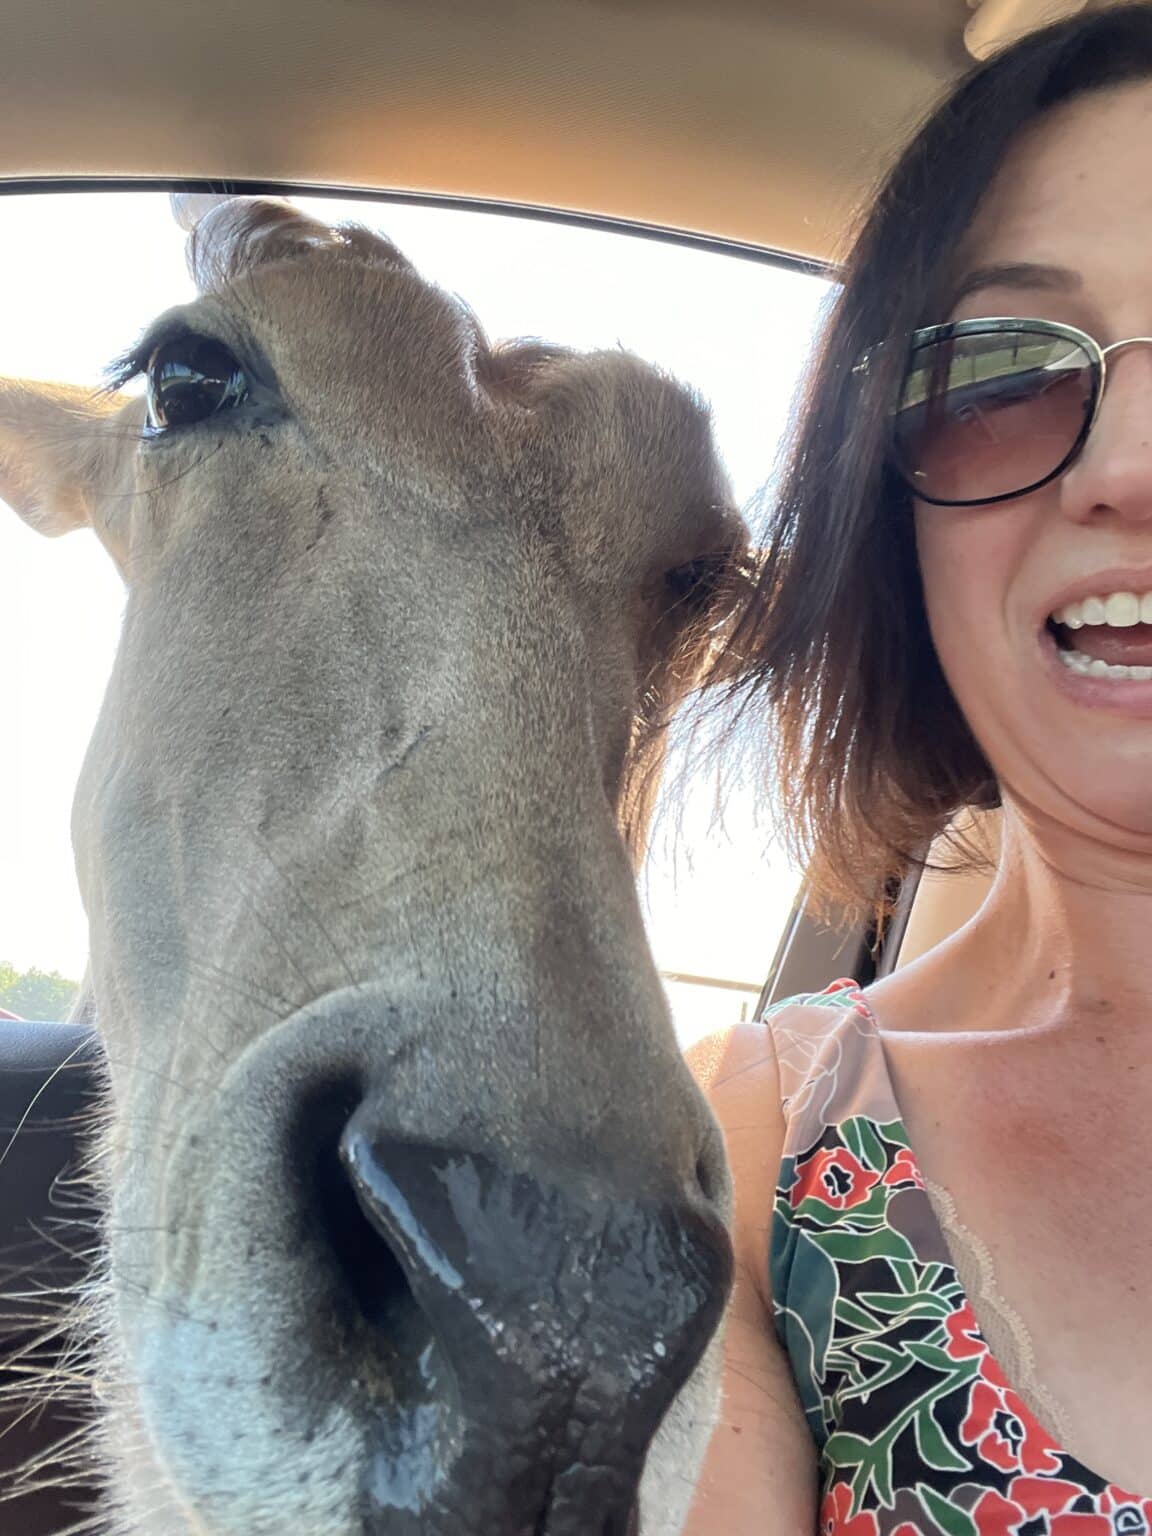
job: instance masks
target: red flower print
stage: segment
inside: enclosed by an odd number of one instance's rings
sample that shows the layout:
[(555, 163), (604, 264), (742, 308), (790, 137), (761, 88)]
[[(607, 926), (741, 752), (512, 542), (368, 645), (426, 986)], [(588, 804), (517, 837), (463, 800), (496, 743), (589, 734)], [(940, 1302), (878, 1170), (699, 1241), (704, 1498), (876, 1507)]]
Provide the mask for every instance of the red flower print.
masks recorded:
[(970, 1303), (965, 1299), (945, 1320), (945, 1350), (951, 1359), (958, 1361), (975, 1358), (979, 1360), (980, 1375), (995, 1387), (1007, 1390), (1008, 1384), (980, 1332), (979, 1326)]
[(792, 1205), (799, 1205), (803, 1199), (811, 1197), (838, 1211), (851, 1209), (867, 1200), (872, 1190), (880, 1181), (880, 1175), (867, 1169), (848, 1148), (821, 1149), (803, 1167), (791, 1193)]
[(1085, 1501), (1085, 1489), (1059, 1479), (1022, 1476), (1014, 1479), (1009, 1488), (1007, 1497), (992, 1491), (985, 1492), (972, 1510), (979, 1536), (1115, 1536), (1114, 1528), (1108, 1516), (1072, 1507)]
[(960, 1439), (965, 1446), (975, 1446), (979, 1457), (1002, 1471), (1009, 1472), (1018, 1471), (1031, 1474), (1056, 1472), (1060, 1468), (1055, 1442), (1032, 1416), (1017, 1395), (998, 1380), (982, 1375), (972, 1383), (967, 1416), (960, 1429)]
[(852, 1499), (849, 1485), (839, 1482), (824, 1498), (820, 1509), (819, 1536), (879, 1536), (876, 1515), (869, 1511), (862, 1511), (854, 1516), (850, 1516)]
[(925, 1189), (924, 1179), (909, 1150), (902, 1147), (881, 1181), (887, 1186), (909, 1183), (920, 1189)]
[(946, 1341), (944, 1347), (949, 1357), (957, 1361), (978, 1357), (987, 1353), (987, 1344), (980, 1335), (977, 1321), (970, 1303), (965, 1299), (945, 1320)]
[(1113, 1485), (1109, 1485), (1099, 1496), (1100, 1513), (1107, 1515), (1111, 1521), (1110, 1536), (1149, 1536), (1152, 1531), (1152, 1500), (1136, 1498), (1128, 1495)]

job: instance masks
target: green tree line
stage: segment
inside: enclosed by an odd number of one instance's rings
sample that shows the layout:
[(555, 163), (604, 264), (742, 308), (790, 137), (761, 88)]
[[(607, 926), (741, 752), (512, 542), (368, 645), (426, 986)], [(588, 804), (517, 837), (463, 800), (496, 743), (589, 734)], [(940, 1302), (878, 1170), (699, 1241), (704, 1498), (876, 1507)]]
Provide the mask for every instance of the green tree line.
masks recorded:
[(0, 960), (0, 1008), (29, 1019), (53, 1021), (66, 1019), (79, 991), (79, 985), (55, 971), (44, 971), (34, 967), (21, 972), (8, 962)]

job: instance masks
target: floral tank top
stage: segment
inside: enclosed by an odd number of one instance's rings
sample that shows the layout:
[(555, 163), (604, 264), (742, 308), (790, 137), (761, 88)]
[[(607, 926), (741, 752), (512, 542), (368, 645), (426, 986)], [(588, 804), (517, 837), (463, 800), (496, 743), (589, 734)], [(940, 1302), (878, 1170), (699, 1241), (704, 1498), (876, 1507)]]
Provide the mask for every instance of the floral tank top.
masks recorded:
[(1129, 1493), (1097, 1475), (1061, 1449), (1009, 1384), (984, 1338), (959, 1280), (901, 1120), (876, 1022), (858, 985), (842, 980), (821, 994), (789, 999), (766, 1014), (779, 1063), (787, 1129), (771, 1231), (771, 1281), (779, 1333), (819, 1455), (822, 1484), (819, 1536), (1151, 1536), (1152, 1500)]

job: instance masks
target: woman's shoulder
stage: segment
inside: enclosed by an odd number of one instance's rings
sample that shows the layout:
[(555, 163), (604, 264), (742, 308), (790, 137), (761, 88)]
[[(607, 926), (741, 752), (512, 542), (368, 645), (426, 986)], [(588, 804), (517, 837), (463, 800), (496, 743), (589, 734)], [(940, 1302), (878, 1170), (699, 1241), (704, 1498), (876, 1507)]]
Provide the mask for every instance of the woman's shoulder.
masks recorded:
[(764, 1020), (776, 1066), (777, 1088), (787, 1129), (786, 1147), (789, 1152), (815, 1144), (830, 1128), (865, 1119), (881, 1124), (897, 1122), (899, 1111), (879, 1024), (866, 991), (853, 979), (840, 979), (821, 991), (789, 997), (765, 1012)]
[(695, 1042), (686, 1053), (689, 1065), (723, 1128), (755, 1125), (772, 1140), (771, 1131), (775, 1125), (783, 1136), (797, 1109), (808, 1104), (816, 1090), (825, 1110), (831, 1106), (820, 1086), (838, 1085), (837, 1099), (851, 1091), (858, 1080), (876, 1078), (876, 1029), (865, 995), (857, 982), (843, 977), (818, 992), (793, 995), (770, 1006), (759, 1019), (734, 1025)]
[(818, 992), (791, 995), (770, 1006), (762, 1016), (763, 1024), (771, 1038), (785, 1083), (798, 1072), (804, 1075), (813, 1067), (818, 1056), (872, 1048), (877, 1034), (877, 1023), (864, 990), (856, 981), (842, 977)]
[(874, 1037), (876, 1025), (862, 988), (851, 978), (840, 978), (819, 991), (792, 995), (770, 1005), (756, 1020), (742, 1022), (707, 1035), (688, 1048), (685, 1055), (696, 1079), (711, 1101), (739, 1098), (743, 1103), (749, 1093), (762, 1094), (770, 1086), (777, 1100), (787, 1102), (829, 1044), (845, 1036)]

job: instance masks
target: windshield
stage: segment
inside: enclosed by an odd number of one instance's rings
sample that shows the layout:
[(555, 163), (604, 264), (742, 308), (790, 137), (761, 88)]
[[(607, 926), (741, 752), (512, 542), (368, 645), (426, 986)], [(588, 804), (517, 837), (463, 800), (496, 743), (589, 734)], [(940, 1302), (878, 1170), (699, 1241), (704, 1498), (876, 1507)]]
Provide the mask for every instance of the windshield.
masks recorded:
[[(300, 198), (301, 205), (327, 221), (354, 220), (386, 232), (427, 276), (467, 300), (492, 338), (532, 335), (582, 348), (623, 346), (691, 384), (711, 402), (719, 445), (741, 505), (750, 508), (768, 479), (829, 285), (819, 278), (746, 258), (641, 237), (500, 214), (374, 202)], [(70, 799), (114, 654), (123, 600), (119, 579), (90, 533), (48, 542), (7, 512), (0, 520), (0, 554), (6, 623), (0, 678), (8, 708), (0, 779), (0, 1006), (28, 1016), (56, 1012), (83, 971), (88, 937), (73, 875), (69, 831)], [(652, 945), (684, 1040), (747, 1015), (771, 961), (798, 882), (776, 847), (749, 774), (730, 776), (723, 789), (705, 754), (675, 747), (642, 884)], [(158, 313), (193, 296), (179, 231), (163, 193), (90, 193), (0, 197), (0, 374), (98, 384), (102, 370)], [(27, 973), (59, 972), (60, 986), (53, 986)]]

